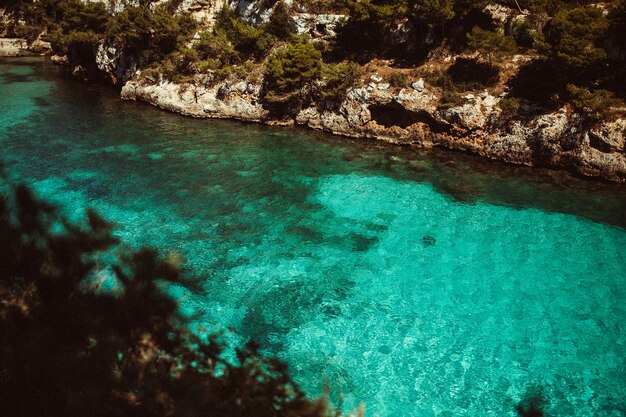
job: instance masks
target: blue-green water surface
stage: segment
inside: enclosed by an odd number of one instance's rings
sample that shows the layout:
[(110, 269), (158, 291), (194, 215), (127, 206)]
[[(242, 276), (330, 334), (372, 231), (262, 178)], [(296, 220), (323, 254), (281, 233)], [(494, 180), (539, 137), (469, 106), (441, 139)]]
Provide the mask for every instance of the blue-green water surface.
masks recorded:
[(6, 169), (13, 176), (32, 185), (39, 194), (58, 203), (69, 217), (81, 221), (86, 207), (94, 207), (118, 225), (117, 234), (131, 246), (151, 245), (166, 253), (173, 251), (186, 255), (190, 271), (204, 280), (202, 293), (173, 289), (186, 316), (210, 329), (226, 329), (225, 339), (238, 343), (253, 337), (269, 353), (287, 361), (295, 378), (310, 395), (319, 395), (327, 383), (334, 394), (343, 393), (347, 409), (365, 401), (368, 416), (516, 416), (515, 406), (529, 390), (543, 389), (549, 417), (626, 416), (626, 188), (579, 179), (561, 172), (510, 167), (459, 154), (419, 151), (304, 132), (225, 122), (188, 119), (117, 99), (113, 91), (66, 81), (43, 61), (5, 60), (0, 62), (0, 144)]

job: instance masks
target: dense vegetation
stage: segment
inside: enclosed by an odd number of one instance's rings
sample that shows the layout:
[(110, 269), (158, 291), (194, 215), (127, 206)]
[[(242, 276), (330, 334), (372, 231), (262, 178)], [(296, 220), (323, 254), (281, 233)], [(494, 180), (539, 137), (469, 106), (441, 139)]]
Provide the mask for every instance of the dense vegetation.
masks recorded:
[[(626, 41), (624, 28), (625, 2), (617, 1), (598, 6), (589, 1), (506, 0), (498, 2), (453, 0), (405, 0), (401, 1), (383, 0), (353, 1), (343, 2), (350, 11), (351, 19), (341, 32), (334, 46), (336, 57), (354, 56), (364, 63), (374, 57), (386, 57), (408, 66), (418, 65), (439, 48), (452, 51), (475, 50), (490, 63), (502, 60), (518, 51), (537, 58), (525, 66), (512, 84), (516, 96), (549, 107), (568, 101), (581, 94), (594, 95), (595, 101), (608, 109), (626, 96), (622, 82)], [(484, 9), (486, 5), (496, 3), (509, 7), (519, 15), (508, 27), (496, 27)], [(448, 83), (443, 94), (452, 93), (464, 87)], [(574, 85), (578, 90), (566, 87)]]
[[(357, 80), (359, 72), (351, 61), (365, 64), (376, 58), (390, 59), (393, 65), (414, 69), (437, 56), (465, 53), (464, 61), (429, 81), (440, 87), (444, 103), (455, 103), (464, 91), (495, 86), (503, 64), (514, 54), (521, 53), (535, 58), (523, 66), (512, 79), (505, 79), (511, 92), (511, 100), (528, 100), (546, 110), (568, 103), (592, 121), (609, 117), (626, 97), (626, 88), (622, 80), (625, 74), (626, 40), (625, 1), (615, 0), (598, 6), (589, 0), (477, 0), (299, 0), (296, 7), (318, 12), (346, 13), (349, 17), (334, 39), (314, 39), (295, 35), (289, 21), (294, 9), (281, 1), (274, 2), (273, 14), (268, 22), (255, 26), (243, 20), (227, 7), (221, 11), (214, 27), (207, 31), (187, 15), (173, 12), (180, 2), (173, 0), (156, 8), (147, 0), (116, 15), (109, 15), (101, 3), (83, 3), (78, 0), (1, 0), (0, 6), (8, 7), (26, 20), (27, 25), (15, 25), (10, 29), (17, 34), (33, 39), (45, 28), (56, 52), (65, 53), (77, 50), (83, 55), (104, 39), (138, 57), (140, 66), (158, 66), (161, 74), (176, 81), (188, 79), (199, 73), (208, 74), (214, 82), (231, 77), (264, 80), (265, 97), (269, 102), (297, 99), (300, 103), (316, 100), (324, 104), (337, 103)], [(498, 22), (485, 7), (509, 7), (509, 22)], [(389, 78), (394, 86), (401, 85), (402, 73)], [(472, 63), (466, 57), (473, 53)]]
[(168, 4), (151, 8), (145, 5), (126, 8), (122, 13), (111, 16), (103, 3), (84, 3), (78, 0), (40, 0), (36, 2), (21, 0), (11, 1), (16, 17), (25, 19), (25, 25), (15, 25), (12, 29), (17, 36), (24, 36), (30, 40), (35, 39), (42, 32), (47, 31), (45, 38), (51, 42), (54, 53), (66, 54), (76, 51), (89, 56), (82, 61), (88, 61), (95, 52), (96, 44), (106, 38), (114, 44), (122, 47), (130, 53), (137, 55), (144, 66), (160, 61), (170, 54), (182, 48), (194, 32), (198, 23), (187, 14), (174, 14)]
[[(111, 234), (111, 226), (93, 212), (88, 212), (88, 226), (80, 227), (69, 223), (48, 204), (37, 200), (25, 186), (13, 187), (0, 177), (0, 351), (0, 415), (5, 417), (24, 416), (212, 416), (337, 417), (339, 412), (328, 407), (325, 400), (308, 400), (289, 376), (286, 365), (277, 360), (261, 356), (253, 342), (238, 350), (236, 359), (228, 361), (223, 358), (219, 336), (199, 337), (187, 330), (177, 312), (177, 304), (163, 292), (171, 284), (192, 286), (194, 281), (181, 276), (179, 259), (172, 257), (162, 261), (153, 250), (124, 251), (124, 255), (107, 263), (117, 242)], [(101, 290), (101, 282), (115, 283), (113, 289)]]

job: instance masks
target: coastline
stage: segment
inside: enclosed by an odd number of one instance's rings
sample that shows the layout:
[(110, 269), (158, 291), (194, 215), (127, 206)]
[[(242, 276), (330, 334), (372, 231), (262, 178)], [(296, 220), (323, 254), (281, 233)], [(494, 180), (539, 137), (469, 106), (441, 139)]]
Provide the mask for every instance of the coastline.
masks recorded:
[(390, 89), (388, 85), (373, 82), (350, 89), (346, 98), (335, 110), (321, 110), (316, 106), (304, 107), (288, 118), (277, 118), (261, 100), (261, 85), (235, 79), (210, 86), (202, 76), (197, 76), (190, 82), (178, 84), (143, 75), (139, 72), (122, 86), (121, 99), (146, 102), (161, 109), (190, 117), (229, 119), (273, 125), (297, 125), (341, 136), (381, 140), (395, 144), (426, 148), (438, 147), (475, 154), (491, 160), (519, 165), (566, 169), (582, 176), (618, 182), (626, 182), (626, 161), (624, 135), (626, 120), (605, 121), (594, 127), (586, 127), (583, 119), (565, 107), (524, 121), (506, 119), (497, 105), (501, 97), (494, 97), (487, 90), (479, 95), (469, 94), (464, 97), (465, 103), (444, 110), (438, 109), (438, 97), (426, 86), (419, 88)]
[[(566, 106), (546, 114), (541, 114), (525, 120), (511, 120), (497, 105), (506, 95), (494, 96), (488, 90), (465, 95), (461, 104), (442, 109), (436, 90), (421, 78), (406, 88), (394, 88), (383, 82), (375, 75), (349, 90), (344, 100), (333, 108), (322, 108), (315, 104), (291, 112), (288, 116), (277, 114), (262, 99), (262, 84), (239, 78), (232, 78), (216, 84), (204, 75), (196, 75), (188, 82), (176, 83), (124, 66), (115, 51), (106, 51), (101, 45), (95, 64), (108, 83), (121, 82), (121, 99), (145, 102), (163, 110), (194, 118), (229, 119), (278, 126), (301, 126), (339, 136), (377, 140), (394, 144), (428, 149), (437, 147), (476, 155), (489, 160), (530, 167), (562, 169), (584, 177), (621, 183), (626, 182), (626, 120), (620, 118), (610, 121), (604, 121), (592, 127), (586, 125), (585, 120)], [(67, 65), (75, 78), (91, 79), (79, 65), (71, 66), (64, 57), (53, 56), (51, 61), (61, 65)], [(27, 56), (39, 55), (31, 51)]]
[[(204, 70), (191, 64), (191, 70), (177, 72), (170, 58), (143, 64), (138, 50), (117, 43), (103, 33), (88, 41), (54, 49), (44, 35), (48, 27), (29, 45), (25, 39), (3, 39), (10, 46), (0, 49), (0, 54), (24, 55), (61, 54), (52, 56), (53, 62), (67, 66), (73, 77), (80, 80), (100, 81), (121, 88), (121, 99), (142, 101), (165, 110), (196, 118), (217, 118), (284, 126), (297, 125), (341, 136), (371, 139), (427, 149), (437, 147), (477, 155), (486, 159), (524, 166), (563, 169), (582, 176), (626, 183), (626, 109), (622, 103), (614, 104), (601, 94), (605, 90), (579, 88), (579, 104), (556, 99), (547, 104), (512, 89), (531, 91), (542, 86), (539, 75), (515, 87), (514, 78), (540, 56), (535, 49), (513, 48), (492, 66), (491, 55), (470, 48), (455, 52), (444, 46), (432, 49), (431, 54), (417, 66), (397, 66), (393, 59), (385, 60), (377, 56), (354, 65), (358, 68), (347, 83), (332, 94), (319, 94), (327, 85), (320, 68), (327, 65), (309, 41), (307, 51), (320, 74), (288, 91), (270, 91), (266, 69), (271, 57), (296, 44), (279, 41), (258, 57), (239, 51), (241, 62), (238, 72), (226, 64), (228, 71)], [(292, 12), (282, 16), (284, 29), (326, 46), (337, 34), (336, 29), (347, 15)], [(194, 45), (205, 35), (214, 36), (212, 28), (219, 23), (219, 10), (226, 3), (212, 4), (186, 2), (175, 9), (200, 25), (198, 30), (169, 55), (199, 54)], [(526, 19), (525, 14), (507, 7), (490, 5), (480, 11), (495, 29), (491, 36), (508, 38), (514, 43), (514, 23)], [(250, 2), (244, 10), (237, 4), (231, 17), (221, 17), (225, 22), (233, 18), (260, 37), (274, 10), (261, 2)], [(390, 39), (402, 46), (407, 42), (398, 28)], [(587, 108), (596, 106), (608, 111), (592, 116)], [(606, 53), (619, 58), (619, 48), (608, 48)], [(8, 23), (11, 16), (0, 8), (0, 15)], [(232, 46), (239, 41), (227, 37), (226, 42)], [(108, 10), (113, 16), (121, 9)]]
[(0, 38), (0, 57), (14, 57), (33, 56), (37, 55), (29, 49), (29, 45), (27, 39), (17, 38)]

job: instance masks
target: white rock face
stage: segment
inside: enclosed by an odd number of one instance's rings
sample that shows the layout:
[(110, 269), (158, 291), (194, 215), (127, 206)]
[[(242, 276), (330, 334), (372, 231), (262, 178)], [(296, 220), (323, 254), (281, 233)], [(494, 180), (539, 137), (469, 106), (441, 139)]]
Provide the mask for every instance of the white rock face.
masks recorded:
[(394, 97), (394, 101), (400, 104), (403, 108), (415, 112), (424, 111), (434, 115), (436, 112), (438, 101), (437, 96), (429, 91), (423, 90), (419, 92), (413, 89), (402, 89)]
[(601, 148), (610, 152), (622, 152), (626, 151), (626, 120), (620, 119), (610, 124), (604, 124), (598, 127), (592, 128), (588, 133), (588, 138), (590, 142), (594, 142), (598, 148)]
[(137, 61), (134, 57), (124, 54), (124, 51), (102, 42), (98, 45), (98, 49), (96, 55), (96, 64), (98, 69), (108, 74), (111, 78), (112, 84), (122, 84), (134, 76), (138, 69)]
[(483, 128), (487, 123), (489, 115), (493, 113), (496, 105), (499, 99), (486, 92), (481, 95), (477, 96), (470, 94), (464, 97), (465, 103), (459, 106), (453, 107), (441, 112), (442, 117), (449, 122), (468, 130), (471, 130)]
[[(125, 8), (139, 5), (139, 0), (82, 0), (83, 3), (104, 3), (107, 7), (110, 13), (114, 13), (113, 14), (122, 12)], [(165, 4), (169, 0), (154, 0), (151, 4), (152, 8), (159, 4)]]
[(505, 33), (508, 35), (514, 35), (518, 34), (518, 29), (519, 25), (526, 20), (528, 16), (527, 11), (521, 12), (517, 9), (511, 8), (497, 4), (488, 4), (483, 10), (484, 13), (491, 18), (493, 24), (501, 33)]
[[(188, 12), (199, 21), (205, 21), (210, 24), (214, 19), (217, 13), (226, 5), (232, 7), (238, 14), (251, 23), (261, 23), (268, 20), (271, 13), (271, 8), (264, 5), (263, 0), (182, 0), (177, 10), (180, 12)], [(104, 3), (112, 14), (121, 12), (127, 7), (139, 5), (140, 0), (81, 0), (85, 3)], [(153, 8), (162, 4), (167, 4), (169, 0), (153, 0), (149, 6)]]
[(337, 28), (347, 21), (348, 16), (339, 14), (321, 14), (297, 13), (291, 17), (291, 25), (297, 34), (310, 34), (312, 37), (325, 39), (335, 37)]
[(28, 46), (28, 42), (24, 39), (14, 38), (0, 38), (0, 56), (19, 56), (24, 55), (27, 51)]
[(152, 82), (144, 78), (139, 78), (129, 81), (123, 86), (121, 94), (123, 99), (145, 101), (167, 110), (198, 118), (227, 118), (247, 121), (260, 122), (266, 119), (269, 113), (258, 102), (258, 96), (260, 92), (260, 86), (253, 85), (243, 82), (238, 82), (231, 84), (225, 83), (210, 87), (206, 87), (202, 77), (198, 77), (194, 84), (177, 84), (166, 81)]
[(229, 3), (228, 0), (183, 0), (178, 8), (178, 12), (188, 12), (198, 21), (208, 23), (211, 27), (218, 13), (225, 5)]
[(509, 20), (515, 13), (511, 8), (502, 5), (496, 4), (488, 4), (483, 10), (484, 13), (488, 15), (496, 26), (503, 31), (505, 27)]

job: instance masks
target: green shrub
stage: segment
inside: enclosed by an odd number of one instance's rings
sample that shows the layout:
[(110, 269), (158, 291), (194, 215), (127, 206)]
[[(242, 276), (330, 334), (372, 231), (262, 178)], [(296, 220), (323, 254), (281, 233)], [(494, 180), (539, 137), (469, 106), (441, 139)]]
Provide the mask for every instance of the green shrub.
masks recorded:
[(223, 31), (215, 31), (211, 32), (206, 32), (202, 33), (199, 40), (195, 43), (193, 47), (198, 53), (201, 59), (210, 59), (220, 63), (223, 65), (231, 65), (241, 60), (240, 54), (236, 50)]
[(448, 68), (447, 73), (450, 77), (451, 81), (461, 90), (475, 90), (482, 89), (493, 86), (498, 83), (500, 73), (498, 67), (490, 63), (484, 62), (478, 60), (459, 57), (452, 66)]
[(491, 64), (492, 59), (499, 59), (513, 54), (517, 51), (517, 46), (513, 38), (496, 31), (488, 31), (476, 26), (467, 35), (468, 47), (479, 52), (480, 55), (486, 57)]
[(585, 88), (578, 87), (572, 84), (568, 84), (567, 90), (571, 104), (575, 110), (584, 116), (590, 121), (595, 122), (608, 118), (615, 112), (614, 107), (624, 104), (609, 91), (600, 89), (591, 91)]
[(544, 41), (543, 34), (541, 31), (537, 30), (537, 26), (532, 23), (532, 19), (527, 17), (526, 19), (519, 21), (514, 21), (515, 42), (520, 46), (528, 48), (532, 48)]
[(455, 89), (451, 89), (444, 90), (438, 106), (439, 109), (446, 109), (460, 105), (463, 101), (461, 95)]
[(412, 12), (420, 20), (432, 26), (442, 26), (451, 19), (455, 17), (456, 13), (454, 9), (455, 4), (455, 0), (416, 0), (408, 2), (413, 4)]
[(609, 22), (603, 14), (602, 10), (594, 6), (586, 6), (558, 12), (548, 25), (545, 32), (548, 47), (547, 54), (557, 65), (562, 65), (561, 70), (581, 71), (593, 68), (606, 58), (606, 51), (600, 47), (600, 43), (604, 37), (609, 26)]
[(216, 80), (217, 81), (221, 81), (225, 80), (233, 74), (234, 72), (233, 66), (229, 65), (225, 65), (215, 72)]
[(107, 28), (107, 36), (117, 43), (132, 51), (140, 52), (144, 66), (158, 61), (173, 52), (183, 48), (185, 42), (191, 37), (197, 26), (195, 20), (186, 14), (180, 14), (174, 15), (169, 12), (166, 6), (158, 6), (153, 10), (145, 6), (128, 7), (112, 19)]
[(260, 59), (266, 56), (273, 46), (275, 42), (275, 37), (271, 34), (262, 28), (256, 28), (248, 23), (239, 19), (227, 5), (219, 13), (217, 18), (216, 31), (222, 31), (240, 55), (243, 60), (250, 58)]
[(498, 107), (505, 112), (509, 113), (512, 112), (516, 112), (519, 110), (521, 103), (520, 104), (520, 99), (515, 97), (506, 97), (501, 99), (498, 103)]
[(358, 80), (361, 72), (361, 67), (352, 61), (347, 63), (331, 64), (324, 64), (321, 71), (323, 84), (320, 90), (320, 95), (323, 100), (337, 104), (344, 100), (348, 90), (353, 87)]
[[(13, 30), (15, 37), (27, 39), (28, 42), (32, 42), (37, 39), (42, 32), (42, 28), (38, 26), (24, 25), (15, 25)], [(0, 34), (3, 30), (0, 26)]]
[(290, 23), (290, 17), (289, 8), (283, 1), (279, 1), (273, 8), (273, 12), (265, 29), (269, 33), (280, 39), (287, 39), (294, 31)]
[(498, 103), (498, 107), (502, 110), (501, 116), (505, 119), (511, 119), (516, 117), (519, 113), (521, 105), (520, 99), (515, 97), (506, 97), (501, 99)]
[(305, 38), (299, 38), (296, 42), (275, 52), (267, 61), (264, 81), (265, 83), (266, 98), (270, 101), (300, 89), (305, 86), (309, 85), (321, 76), (322, 64), (321, 53)]
[(396, 87), (404, 87), (408, 85), (408, 78), (405, 73), (399, 72), (392, 72), (387, 79), (387, 80), (391, 86)]
[(94, 3), (84, 4), (77, 0), (42, 0), (29, 7), (27, 19), (35, 24), (40, 24), (47, 28), (49, 34), (46, 39), (51, 42), (53, 50), (57, 53), (67, 53), (68, 47), (73, 43), (82, 45), (93, 44), (104, 38), (104, 34), (111, 17), (102, 3)]
[(438, 108), (445, 109), (456, 106), (462, 103), (461, 92), (463, 88), (456, 84), (452, 77), (447, 73), (441, 73), (435, 80), (435, 85), (441, 87), (442, 91), (442, 96), (439, 102)]
[(241, 79), (250, 79), (254, 75), (255, 65), (254, 61), (249, 60), (244, 62), (233, 67), (233, 71), (234, 75)]

